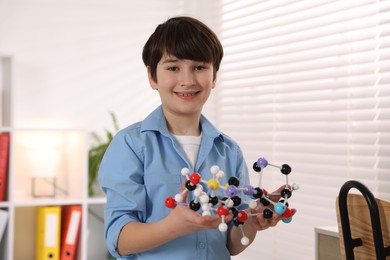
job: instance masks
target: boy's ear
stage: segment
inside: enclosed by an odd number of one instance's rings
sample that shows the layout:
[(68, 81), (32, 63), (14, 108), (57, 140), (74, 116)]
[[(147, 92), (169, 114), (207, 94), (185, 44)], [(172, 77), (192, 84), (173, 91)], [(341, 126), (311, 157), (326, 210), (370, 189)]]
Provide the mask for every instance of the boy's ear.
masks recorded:
[(217, 74), (215, 74), (213, 81), (212, 88), (213, 90), (216, 86), (217, 78)]
[(153, 78), (151, 74), (151, 70), (150, 66), (147, 66), (147, 70), (148, 78), (151, 88), (155, 90), (158, 88), (157, 83)]

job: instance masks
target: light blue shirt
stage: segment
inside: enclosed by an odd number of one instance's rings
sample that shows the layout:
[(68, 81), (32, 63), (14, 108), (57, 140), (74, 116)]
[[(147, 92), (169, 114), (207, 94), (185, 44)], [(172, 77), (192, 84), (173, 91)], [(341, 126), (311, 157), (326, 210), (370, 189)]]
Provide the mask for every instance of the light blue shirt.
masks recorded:
[(218, 228), (204, 231), (184, 236), (145, 252), (121, 257), (116, 250), (119, 233), (125, 224), (135, 221), (147, 223), (156, 222), (167, 216), (171, 209), (167, 208), (164, 203), (165, 199), (178, 193), (184, 180), (180, 170), (185, 166), (193, 172), (198, 172), (202, 175), (202, 179), (208, 180), (212, 178), (210, 171), (211, 166), (218, 165), (225, 174), (225, 178), (219, 182), (223, 185), (232, 175), (239, 178), (242, 185), (249, 183), (248, 170), (241, 151), (236, 142), (219, 131), (202, 115), (200, 121), (202, 132), (202, 137), (195, 169), (191, 168), (182, 149), (174, 137), (168, 130), (164, 115), (160, 106), (141, 122), (132, 125), (118, 132), (109, 146), (101, 163), (99, 174), (99, 182), (108, 199), (105, 209), (105, 236), (108, 249), (112, 255), (120, 259), (147, 259), (154, 260), (158, 259), (173, 260), (201, 259), (220, 260), (231, 259), (226, 245), (227, 239), (227, 232), (220, 232)]

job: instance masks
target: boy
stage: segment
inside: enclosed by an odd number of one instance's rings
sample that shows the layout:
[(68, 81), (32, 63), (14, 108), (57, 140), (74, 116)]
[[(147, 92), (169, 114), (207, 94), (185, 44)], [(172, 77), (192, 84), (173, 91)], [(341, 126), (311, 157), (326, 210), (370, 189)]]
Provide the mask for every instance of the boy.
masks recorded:
[[(207, 180), (211, 178), (210, 167), (217, 164), (225, 173), (225, 180), (235, 175), (243, 185), (249, 182), (248, 171), (241, 151), (236, 142), (216, 129), (201, 113), (203, 107), (216, 83), (217, 75), (223, 54), (223, 49), (216, 35), (203, 23), (191, 17), (175, 17), (158, 26), (146, 43), (143, 50), (143, 58), (151, 87), (159, 93), (161, 100), (161, 105), (141, 122), (132, 125), (118, 132), (106, 152), (100, 168), (99, 181), (107, 197), (105, 212), (105, 233), (108, 249), (113, 256), (123, 259), (219, 259), (230, 259), (230, 255), (235, 255), (246, 249), (240, 242), (242, 234), (240, 229), (229, 223), (228, 232), (220, 232), (217, 227), (222, 222), (218, 216), (203, 216), (187, 207), (179, 205), (170, 210), (163, 204), (166, 198), (179, 192), (185, 179), (181, 174), (181, 169), (185, 167), (202, 174), (202, 178)], [(246, 235), (251, 243), (257, 232), (277, 223), (281, 217), (275, 214), (272, 219), (264, 219), (260, 213), (257, 217), (250, 217), (244, 225)]]

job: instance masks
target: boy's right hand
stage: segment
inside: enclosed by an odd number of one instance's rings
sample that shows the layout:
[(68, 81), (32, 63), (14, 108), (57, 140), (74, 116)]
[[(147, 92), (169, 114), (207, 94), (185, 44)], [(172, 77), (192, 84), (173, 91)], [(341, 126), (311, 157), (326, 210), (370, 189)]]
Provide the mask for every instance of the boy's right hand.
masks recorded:
[[(202, 216), (197, 212), (184, 205), (176, 205), (176, 206), (165, 219), (167, 226), (173, 234), (177, 235), (177, 237), (198, 232), (204, 230), (209, 229), (213, 229), (218, 228), (218, 226), (221, 222), (221, 218), (217, 214), (213, 216), (208, 215)], [(183, 197), (183, 202), (188, 202), (188, 192)], [(225, 222), (228, 222), (233, 216), (228, 216), (225, 218)], [(180, 193), (185, 189), (185, 181), (181, 188)]]

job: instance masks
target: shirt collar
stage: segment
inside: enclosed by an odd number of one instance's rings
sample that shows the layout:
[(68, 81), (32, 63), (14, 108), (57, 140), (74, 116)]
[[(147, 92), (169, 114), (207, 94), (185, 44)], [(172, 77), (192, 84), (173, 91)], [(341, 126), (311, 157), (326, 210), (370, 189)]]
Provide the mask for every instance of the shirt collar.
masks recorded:
[[(165, 117), (162, 110), (162, 106), (160, 105), (150, 114), (144, 119), (141, 125), (141, 132), (148, 131), (157, 131), (166, 136), (172, 136), (168, 129)], [(205, 116), (201, 115), (200, 122), (201, 127), (202, 131), (202, 135), (213, 139), (220, 138), (223, 142), (223, 136), (221, 132), (216, 128), (213, 125)]]

